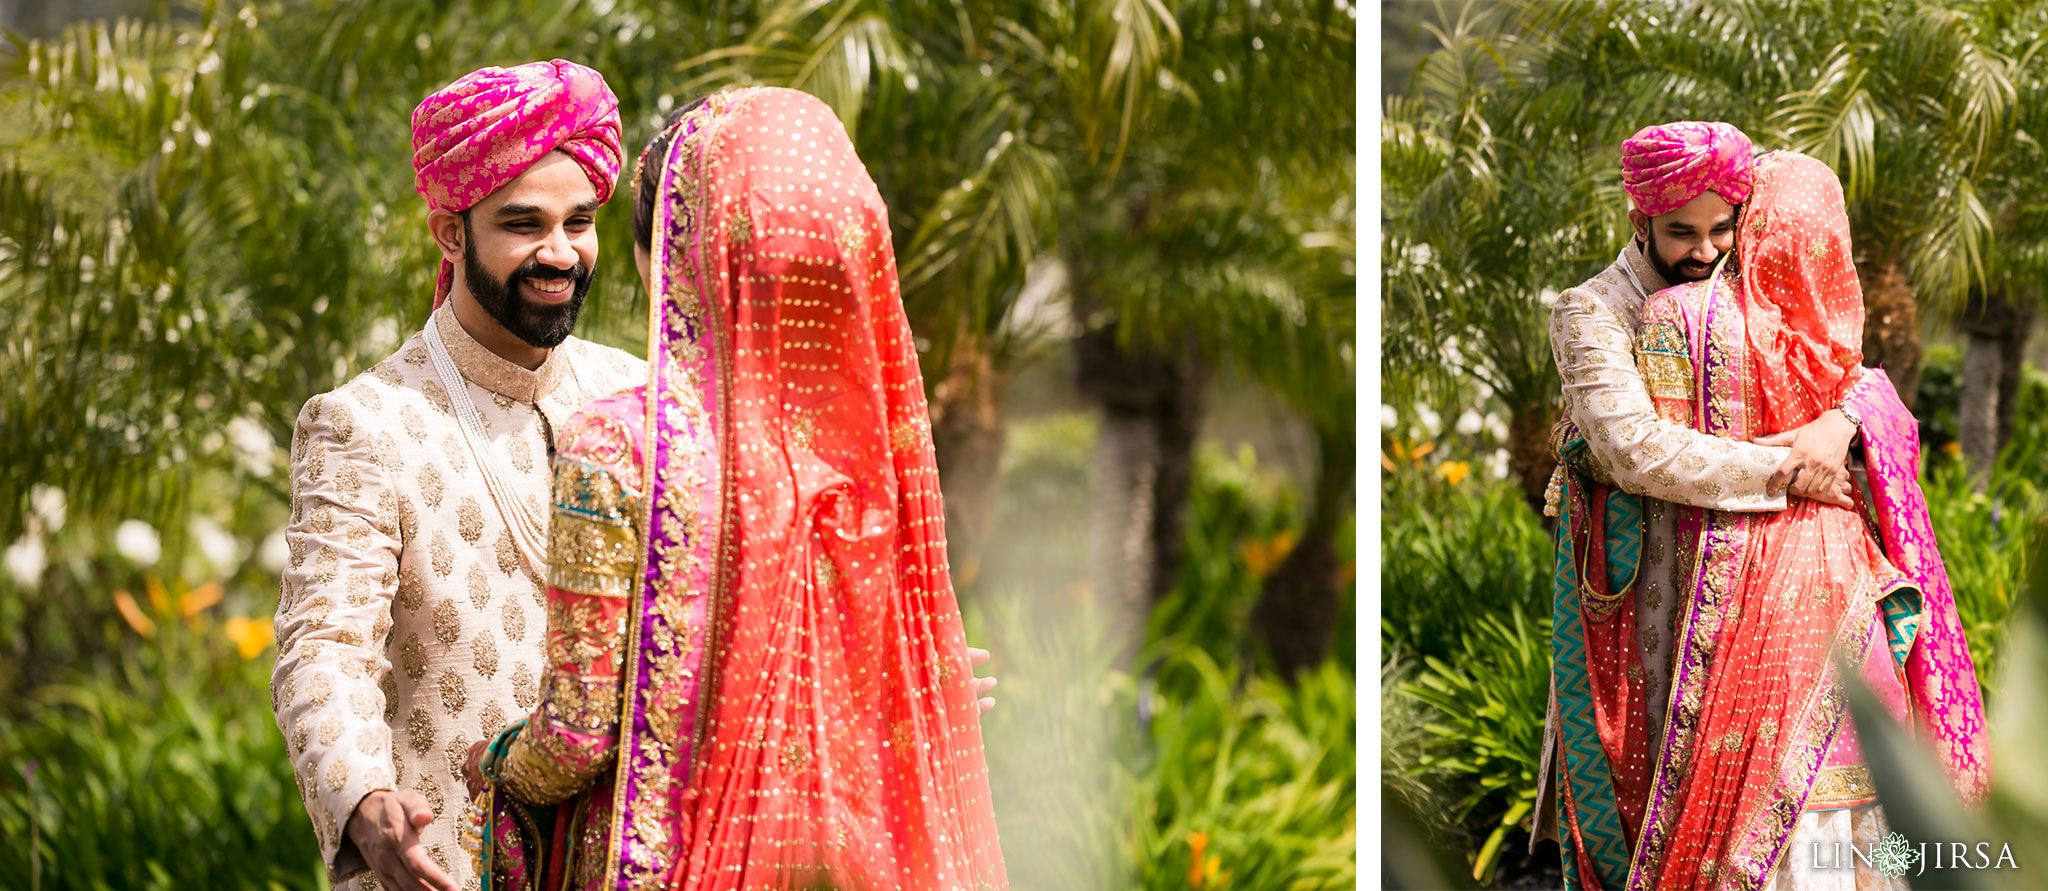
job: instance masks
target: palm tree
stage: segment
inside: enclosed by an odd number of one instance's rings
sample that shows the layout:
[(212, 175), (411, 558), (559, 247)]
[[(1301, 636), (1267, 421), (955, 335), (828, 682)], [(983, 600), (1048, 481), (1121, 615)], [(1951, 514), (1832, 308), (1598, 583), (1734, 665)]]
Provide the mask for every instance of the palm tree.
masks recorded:
[[(1328, 212), (1349, 189), (1348, 166), (1329, 147), (1349, 135), (1349, 78), (1328, 77), (1349, 61), (1350, 24), (1330, 2), (1272, 8), (1237, 2), (1124, 2), (1081, 7), (1040, 0), (949, 5), (764, 3), (742, 41), (682, 64), (698, 84), (753, 79), (813, 89), (856, 125), (856, 138), (897, 214), (906, 299), (916, 328), (932, 339), (927, 370), (956, 562), (971, 570), (1002, 437), (996, 394), (1022, 344), (1010, 319), (1031, 260), (1053, 258), (1063, 270), (1071, 313), (1083, 329), (1076, 341), (1083, 385), (1104, 408), (1097, 485), (1106, 591), (1139, 616), (1174, 583), (1181, 557), (1180, 517), (1191, 477), (1193, 440), (1211, 368), (1219, 361), (1241, 361), (1270, 384), (1290, 386), (1330, 435), (1331, 466), (1349, 448), (1349, 309), (1349, 217)], [(1343, 88), (1314, 92), (1319, 101), (1274, 102), (1271, 84), (1331, 80)], [(1302, 176), (1316, 187), (1282, 187), (1289, 176)], [(1345, 471), (1334, 471), (1335, 491), (1349, 492)]]

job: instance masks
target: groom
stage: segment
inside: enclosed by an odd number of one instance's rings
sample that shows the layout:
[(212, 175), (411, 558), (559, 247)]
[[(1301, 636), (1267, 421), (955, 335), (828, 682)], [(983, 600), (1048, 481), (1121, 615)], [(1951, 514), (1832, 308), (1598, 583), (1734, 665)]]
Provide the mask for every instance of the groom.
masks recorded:
[(293, 440), (290, 548), (276, 619), (279, 647), (272, 687), (276, 715), (333, 884), (358, 888), (455, 889), (473, 881), (455, 826), (464, 802), (459, 770), (469, 747), (524, 714), (536, 701), (547, 628), (543, 584), (553, 430), (584, 404), (645, 379), (643, 360), (571, 336), (599, 252), (594, 213), (612, 194), (621, 156), (617, 100), (595, 70), (560, 60), (473, 72), (424, 100), (413, 115), (415, 186), (430, 208), (428, 227), (442, 258), (427, 326), (389, 357), (335, 391), (312, 397), (299, 415)]

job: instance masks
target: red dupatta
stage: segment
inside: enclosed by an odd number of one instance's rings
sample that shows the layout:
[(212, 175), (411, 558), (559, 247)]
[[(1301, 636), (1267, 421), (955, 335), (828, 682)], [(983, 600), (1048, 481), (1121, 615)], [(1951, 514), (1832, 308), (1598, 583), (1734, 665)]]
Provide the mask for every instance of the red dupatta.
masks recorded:
[[(674, 820), (628, 821), (677, 834), (682, 858), (666, 885), (680, 889), (802, 886), (931, 889), (1006, 887), (961, 620), (948, 574), (940, 493), (919, 366), (898, 288), (887, 210), (835, 113), (815, 97), (790, 89), (755, 88), (721, 93), (687, 117), (662, 166), (655, 230), (654, 285), (664, 311), (651, 336), (656, 392), (711, 406), (720, 454), (719, 512), (713, 566), (698, 566), (685, 552), (664, 563), (660, 519), (670, 482), (650, 460), (646, 492), (654, 514), (648, 564), (649, 581), (701, 572), (710, 589), (708, 657), (701, 685), (703, 705), (682, 738), (620, 748), (624, 774), (669, 742), (695, 752), (685, 792), (618, 806)], [(629, 726), (646, 729), (656, 700), (629, 700)], [(699, 367), (698, 387), (661, 381), (662, 369)], [(630, 872), (638, 839), (629, 836), (617, 850)]]

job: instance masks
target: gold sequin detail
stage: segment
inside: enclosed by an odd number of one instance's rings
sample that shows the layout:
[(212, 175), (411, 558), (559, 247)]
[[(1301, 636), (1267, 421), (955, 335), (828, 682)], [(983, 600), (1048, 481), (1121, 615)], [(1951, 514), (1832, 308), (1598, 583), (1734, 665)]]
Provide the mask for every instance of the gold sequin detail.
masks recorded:
[(448, 577), (454, 571), (454, 557), (452, 545), (446, 536), (445, 531), (437, 531), (430, 544), (430, 550), (433, 570), (435, 574), (444, 578)]
[(457, 640), (461, 627), (458, 610), (453, 600), (445, 599), (439, 602), (433, 612), (433, 625), (436, 638), (443, 644), (452, 644)]
[(499, 702), (493, 700), (486, 703), (480, 712), (480, 725), (484, 730), (486, 734), (494, 735), (509, 724), (505, 710)]
[(330, 426), (337, 442), (344, 445), (348, 444), (353, 437), (354, 427), (352, 413), (347, 404), (338, 400), (329, 410)]
[(396, 599), (397, 604), (408, 612), (416, 612), (423, 602), (425, 583), (416, 565), (408, 564), (401, 569)]
[(499, 653), (493, 635), (488, 631), (484, 631), (472, 640), (473, 665), (479, 674), (485, 678), (494, 677), (499, 665)]
[(433, 744), (434, 724), (431, 715), (424, 706), (415, 706), (410, 715), (407, 726), (409, 747), (418, 755), (424, 755), (431, 750)]
[(508, 530), (502, 530), (496, 541), (495, 548), (498, 568), (504, 573), (509, 575), (519, 568), (519, 556), (514, 543)]
[(405, 433), (416, 442), (423, 443), (428, 433), (422, 417), (413, 405), (408, 404), (400, 408), (399, 416)]
[(451, 716), (457, 716), (466, 703), (467, 695), (466, 681), (455, 670), (449, 669), (442, 672), (437, 681), (444, 709)]
[(484, 609), (490, 600), (490, 592), (486, 574), (479, 564), (471, 564), (466, 580), (468, 597), (474, 608), (480, 611)]
[(448, 434), (443, 441), (443, 449), (451, 468), (456, 475), (468, 474), (467, 454), (467, 446), (457, 438), (456, 434)]
[(401, 666), (406, 676), (411, 680), (416, 682), (424, 676), (426, 669), (426, 655), (424, 647), (416, 633), (408, 634), (401, 648)]
[(330, 677), (323, 673), (316, 673), (311, 676), (307, 686), (308, 699), (314, 706), (325, 706), (333, 694), (333, 683)]
[(508, 639), (516, 642), (523, 642), (526, 626), (524, 609), (517, 597), (507, 597), (501, 616), (502, 627)]
[(441, 474), (437, 467), (429, 463), (420, 474), (420, 486), (423, 500), (430, 509), (438, 509), (443, 499), (444, 493), (444, 485)]
[(520, 711), (531, 710), (538, 701), (538, 682), (531, 668), (522, 662), (515, 666), (511, 677), (515, 702)]
[(423, 382), (421, 389), (430, 406), (440, 413), (446, 415), (452, 415), (453, 411), (451, 400), (447, 392), (438, 381), (430, 380)]

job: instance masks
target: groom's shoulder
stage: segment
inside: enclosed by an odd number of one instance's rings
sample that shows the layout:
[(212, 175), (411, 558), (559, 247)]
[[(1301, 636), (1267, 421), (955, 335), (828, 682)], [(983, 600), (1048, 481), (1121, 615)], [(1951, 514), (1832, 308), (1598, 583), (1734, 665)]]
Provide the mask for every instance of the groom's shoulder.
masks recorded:
[(438, 382), (431, 387), (427, 354), (421, 337), (416, 334), (385, 358), (330, 390), (314, 395), (305, 402), (298, 415), (296, 433), (302, 436), (311, 431), (329, 432), (346, 443), (359, 427), (374, 434), (372, 428), (387, 426), (381, 419), (405, 414), (408, 407), (416, 417), (420, 409), (433, 402)]
[(610, 394), (645, 382), (648, 365), (644, 359), (623, 350), (571, 336), (557, 349), (566, 351), (577, 374), (597, 384), (591, 388), (595, 395)]
[(1618, 259), (1580, 284), (1561, 292), (1552, 307), (1553, 318), (1624, 310), (1624, 301), (1635, 297), (1623, 259)]

